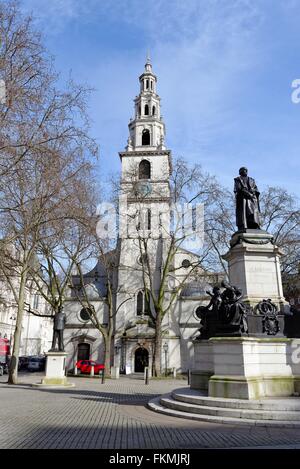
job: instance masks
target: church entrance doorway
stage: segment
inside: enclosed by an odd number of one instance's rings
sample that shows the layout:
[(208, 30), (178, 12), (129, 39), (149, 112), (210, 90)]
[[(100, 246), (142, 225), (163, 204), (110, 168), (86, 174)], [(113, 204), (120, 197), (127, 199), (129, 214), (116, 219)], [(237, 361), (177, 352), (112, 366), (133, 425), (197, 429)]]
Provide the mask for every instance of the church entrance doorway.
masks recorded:
[(90, 344), (86, 343), (79, 343), (78, 346), (78, 351), (77, 360), (89, 360), (90, 358)]
[(139, 347), (135, 352), (135, 361), (134, 365), (135, 367), (134, 371), (137, 372), (144, 372), (145, 367), (148, 367), (149, 365), (149, 353), (145, 348)]

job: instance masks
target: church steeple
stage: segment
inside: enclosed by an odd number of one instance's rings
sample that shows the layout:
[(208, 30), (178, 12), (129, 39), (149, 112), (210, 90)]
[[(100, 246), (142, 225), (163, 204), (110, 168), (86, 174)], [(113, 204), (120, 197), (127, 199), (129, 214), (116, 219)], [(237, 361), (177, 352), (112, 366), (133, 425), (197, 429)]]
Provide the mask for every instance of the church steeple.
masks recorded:
[(157, 78), (153, 72), (150, 58), (148, 53), (144, 71), (139, 77), (140, 87), (140, 94), (134, 99), (135, 107), (135, 114), (134, 119), (131, 119), (129, 125), (129, 135), (128, 144), (126, 148), (127, 151), (133, 151), (138, 150), (142, 151), (155, 150), (164, 150), (165, 146), (164, 142), (165, 136), (165, 128), (160, 111), (160, 98), (156, 92)]

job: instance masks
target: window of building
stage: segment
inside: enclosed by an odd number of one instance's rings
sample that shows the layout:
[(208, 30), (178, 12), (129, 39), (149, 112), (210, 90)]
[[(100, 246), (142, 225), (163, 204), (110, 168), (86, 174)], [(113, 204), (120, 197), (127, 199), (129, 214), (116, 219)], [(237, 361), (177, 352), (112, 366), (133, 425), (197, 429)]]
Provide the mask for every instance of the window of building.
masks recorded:
[(89, 308), (82, 308), (80, 312), (80, 316), (81, 320), (85, 321), (89, 321), (90, 320), (91, 312)]
[(150, 291), (148, 290), (145, 291), (139, 291), (137, 297), (137, 315), (149, 315), (151, 310), (150, 307)]
[(36, 294), (34, 296), (34, 302), (33, 307), (34, 309), (38, 309), (39, 305), (39, 296), (40, 295)]
[(181, 262), (183, 263), (181, 264), (183, 268), (189, 268), (191, 266), (191, 262), (187, 259), (185, 259)]
[(137, 297), (137, 315), (142, 315), (143, 313), (143, 292), (141, 291), (139, 291)]
[(151, 177), (151, 165), (149, 161), (147, 160), (142, 160), (139, 165), (139, 179), (150, 179)]
[(145, 115), (149, 115), (149, 108), (148, 104), (146, 104), (144, 109), (144, 113)]
[(151, 209), (142, 209), (139, 213), (139, 218), (137, 226), (137, 230), (151, 230)]
[(147, 230), (151, 230), (151, 209), (147, 209), (146, 214), (146, 228)]
[(148, 129), (144, 129), (142, 133), (142, 143), (143, 147), (145, 145), (150, 145), (150, 131)]
[(152, 114), (154, 117), (156, 113), (156, 109), (154, 105), (152, 108)]
[(149, 89), (149, 81), (147, 78), (146, 83), (146, 89)]

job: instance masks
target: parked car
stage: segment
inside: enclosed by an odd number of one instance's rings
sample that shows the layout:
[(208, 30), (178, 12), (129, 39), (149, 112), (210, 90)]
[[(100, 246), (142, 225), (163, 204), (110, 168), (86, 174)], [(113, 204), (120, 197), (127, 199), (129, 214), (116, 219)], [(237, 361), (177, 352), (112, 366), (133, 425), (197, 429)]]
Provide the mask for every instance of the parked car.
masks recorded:
[(8, 364), (6, 363), (0, 363), (0, 376), (2, 376), (4, 374), (8, 374)]
[(18, 370), (20, 371), (27, 370), (28, 368), (29, 361), (32, 357), (25, 356), (21, 356), (19, 357), (18, 366)]
[(94, 374), (101, 374), (105, 367), (104, 365), (99, 363), (95, 361), (89, 360), (80, 360), (76, 362), (77, 373), (85, 373), (90, 374), (91, 370), (91, 367), (94, 366)]
[(37, 356), (35, 357), (30, 357), (28, 363), (28, 370), (33, 372), (34, 371), (43, 371), (45, 368), (46, 358), (44, 357)]

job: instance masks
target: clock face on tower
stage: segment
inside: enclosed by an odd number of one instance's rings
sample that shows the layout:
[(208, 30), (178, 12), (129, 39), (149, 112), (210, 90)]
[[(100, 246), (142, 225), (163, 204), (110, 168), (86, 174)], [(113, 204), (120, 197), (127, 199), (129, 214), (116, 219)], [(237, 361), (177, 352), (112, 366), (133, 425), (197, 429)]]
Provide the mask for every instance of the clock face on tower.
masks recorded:
[(137, 194), (141, 196), (145, 197), (151, 194), (152, 190), (152, 186), (151, 183), (147, 182), (139, 182), (137, 185)]

